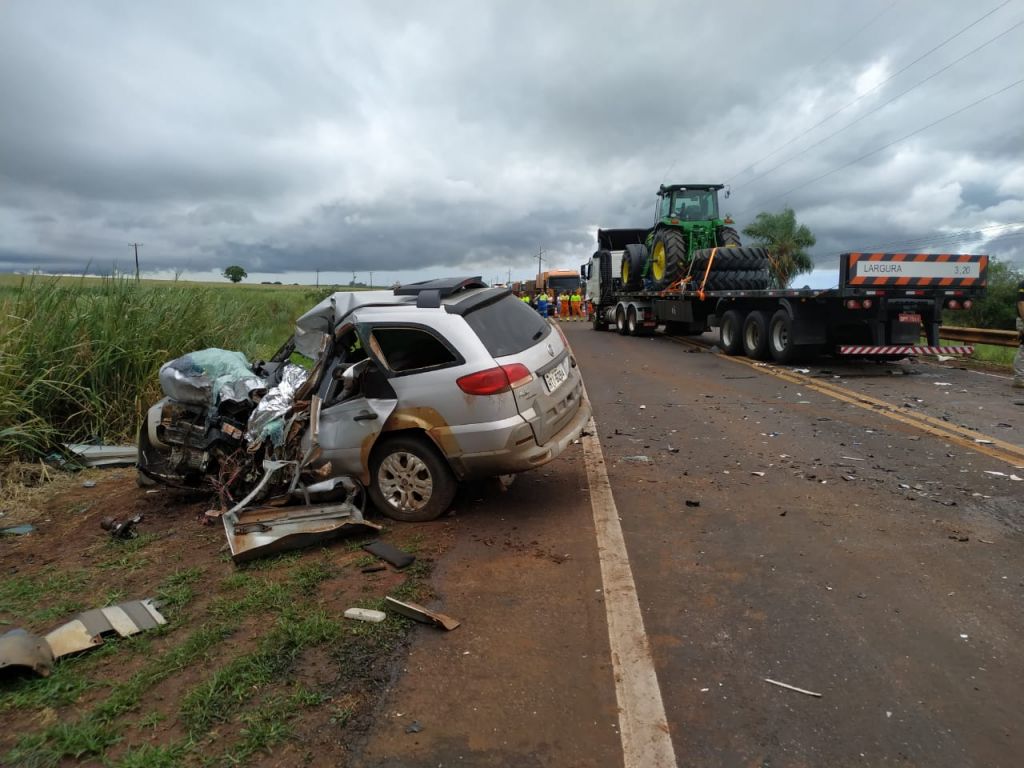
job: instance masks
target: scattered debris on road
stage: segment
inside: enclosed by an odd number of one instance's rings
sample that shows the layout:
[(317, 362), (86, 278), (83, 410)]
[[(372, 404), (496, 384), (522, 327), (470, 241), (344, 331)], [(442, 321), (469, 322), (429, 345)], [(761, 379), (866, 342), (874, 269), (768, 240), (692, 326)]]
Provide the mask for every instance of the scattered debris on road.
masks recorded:
[(91, 468), (107, 468), (128, 467), (135, 466), (137, 459), (137, 449), (135, 445), (116, 446), (77, 444), (72, 443), (62, 445), (73, 457), (77, 462)]
[(0, 535), (25, 535), (34, 532), (36, 529), (32, 524), (19, 524), (0, 528)]
[(821, 698), (822, 694), (804, 689), (782, 682), (777, 681), (769, 678), (764, 678), (764, 681), (770, 684), (817, 698)]
[(460, 626), (460, 622), (444, 614), (432, 611), (416, 603), (400, 601), (389, 596), (384, 599), (388, 607), (395, 612), (421, 623), (431, 624), (450, 632)]
[(127, 601), (117, 605), (86, 611), (51, 631), (42, 638), (21, 629), (14, 629), (0, 636), (0, 667), (19, 667), (29, 669), (42, 676), (48, 676), (55, 660), (67, 655), (88, 650), (103, 644), (105, 635), (116, 634), (125, 637), (166, 624), (166, 620), (157, 609), (152, 599)]
[(686, 500), (684, 504), (688, 507), (700, 507), (700, 501), (694, 500)]
[(112, 539), (130, 539), (135, 538), (138, 534), (135, 528), (143, 519), (142, 514), (137, 515), (122, 521), (110, 516), (102, 518), (100, 524), (101, 528), (109, 532)]
[(423, 728), (419, 722), (415, 720), (405, 728), (405, 733), (409, 734), (413, 734), (422, 732)]
[(386, 542), (380, 541), (373, 541), (361, 547), (369, 553), (374, 555), (400, 570), (409, 566), (415, 562), (415, 556), (409, 553), (403, 551)]
[(373, 623), (378, 623), (386, 620), (386, 614), (381, 611), (354, 607), (345, 610), (343, 615), (347, 618), (362, 621)]
[(643, 455), (634, 455), (632, 456), (628, 456), (622, 457), (622, 461), (630, 462), (635, 463), (653, 463), (649, 456)]

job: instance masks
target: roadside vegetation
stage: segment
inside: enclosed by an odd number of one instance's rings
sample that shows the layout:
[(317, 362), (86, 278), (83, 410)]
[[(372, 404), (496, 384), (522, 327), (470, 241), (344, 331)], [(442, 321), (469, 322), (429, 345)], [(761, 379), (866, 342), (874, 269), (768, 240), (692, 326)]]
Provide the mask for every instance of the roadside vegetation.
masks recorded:
[(1010, 264), (992, 259), (989, 264), (988, 273), (988, 286), (985, 297), (975, 301), (970, 310), (946, 311), (943, 317), (943, 324), (965, 327), (1011, 330), (1015, 328), (1017, 292), (1017, 287), (1024, 278), (1024, 272), (1013, 268)]
[(794, 279), (800, 274), (812, 271), (813, 261), (808, 251), (816, 242), (816, 238), (807, 226), (798, 223), (793, 208), (787, 207), (777, 213), (761, 212), (750, 225), (743, 230), (744, 234), (754, 240), (753, 244), (767, 248), (769, 252), (769, 258), (771, 285), (775, 288), (788, 288)]
[(161, 364), (192, 350), (217, 346), (242, 351), (252, 359), (271, 355), (290, 333), (295, 318), (331, 291), (306, 287), (238, 286), (208, 287), (183, 283), (136, 282), (126, 278), (81, 279), (34, 277), (0, 283), (0, 462), (43, 456), (61, 441), (132, 442), (143, 411), (159, 397), (158, 370)]
[[(386, 593), (403, 599), (428, 600), (431, 559), (423, 556), (405, 571), (361, 575), (367, 556), (358, 549), (362, 541), (340, 542), (326, 549), (291, 553), (239, 567), (216, 555), (217, 536), (203, 537), (199, 558), (170, 522), (160, 533), (128, 542), (100, 541), (87, 546), (88, 560), (107, 558), (108, 568), (83, 568), (84, 561), (72, 556), (46, 566), (28, 566), (0, 584), (0, 621), (41, 633), (71, 618), (76, 611), (148, 594), (154, 596), (169, 624), (129, 638), (110, 637), (96, 650), (58, 660), (50, 677), (4, 677), (0, 682), (0, 716), (8, 727), (0, 737), (0, 765), (45, 768), (74, 763), (114, 766), (193, 766), (248, 765), (266, 755), (293, 765), (310, 760), (318, 749), (330, 749), (336, 765), (346, 765), (348, 745), (367, 726), (390, 676), (391, 662), (412, 630), (413, 622), (391, 613), (383, 623), (371, 624), (342, 619), (344, 609), (354, 605), (381, 610)], [(394, 542), (408, 551), (418, 551), (417, 535), (411, 534)], [(64, 520), (67, 534), (84, 524)]]

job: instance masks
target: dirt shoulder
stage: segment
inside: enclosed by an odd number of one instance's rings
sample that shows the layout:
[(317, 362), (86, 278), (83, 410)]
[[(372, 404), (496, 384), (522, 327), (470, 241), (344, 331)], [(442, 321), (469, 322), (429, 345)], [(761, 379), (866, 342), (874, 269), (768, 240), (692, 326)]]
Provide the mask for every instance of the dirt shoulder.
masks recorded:
[[(0, 761), (5, 765), (58, 765), (71, 758), (120, 766), (204, 765), (240, 761), (248, 765), (346, 765), (352, 748), (373, 721), (382, 695), (407, 647), (412, 622), (395, 616), (378, 625), (344, 620), (342, 611), (353, 606), (379, 608), (386, 594), (429, 602), (428, 575), (450, 539), (450, 522), (388, 527), (381, 538), (418, 556), (415, 564), (403, 571), (360, 572), (365, 565), (380, 562), (359, 548), (369, 537), (344, 538), (330, 545), (236, 566), (228, 555), (222, 528), (197, 522), (209, 500), (162, 490), (154, 492), (136, 487), (133, 470), (94, 471), (58, 481), (48, 493), (36, 491), (21, 510), (7, 506), (2, 525), (30, 522), (37, 528), (32, 534), (0, 538), (0, 619), (7, 628), (17, 626), (42, 634), (81, 610), (137, 598), (157, 597), (169, 624), (131, 638), (110, 640), (96, 650), (60, 660), (49, 678), (7, 677), (0, 682), (0, 707), (6, 726), (0, 737)], [(98, 523), (105, 516), (125, 517), (141, 513), (140, 537), (124, 542), (112, 541)]]

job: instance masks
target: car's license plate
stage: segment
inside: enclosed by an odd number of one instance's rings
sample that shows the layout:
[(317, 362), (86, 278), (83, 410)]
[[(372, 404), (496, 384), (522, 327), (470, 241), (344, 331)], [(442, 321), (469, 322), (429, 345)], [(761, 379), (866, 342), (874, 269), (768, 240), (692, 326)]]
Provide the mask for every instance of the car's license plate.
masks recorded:
[(544, 375), (544, 379), (549, 391), (553, 392), (568, 379), (567, 364), (564, 362)]
[(898, 318), (900, 323), (904, 323), (921, 324), (921, 315), (917, 313), (900, 313)]

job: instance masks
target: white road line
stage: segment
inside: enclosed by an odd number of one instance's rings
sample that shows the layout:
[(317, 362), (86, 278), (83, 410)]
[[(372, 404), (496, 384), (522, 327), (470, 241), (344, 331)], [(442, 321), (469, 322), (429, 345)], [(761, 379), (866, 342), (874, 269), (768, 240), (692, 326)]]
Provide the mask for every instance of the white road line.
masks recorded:
[(582, 442), (593, 511), (604, 593), (612, 662), (619, 713), (620, 734), (625, 768), (675, 768), (676, 760), (660, 690), (649, 646), (626, 548), (594, 421), (590, 419)]

